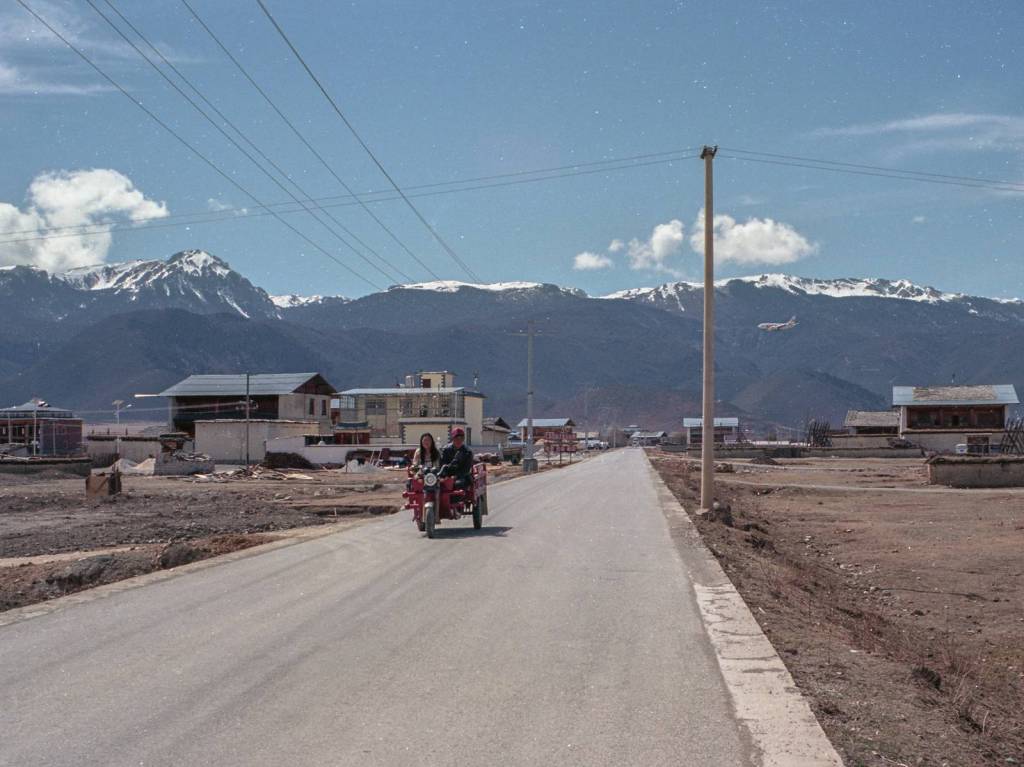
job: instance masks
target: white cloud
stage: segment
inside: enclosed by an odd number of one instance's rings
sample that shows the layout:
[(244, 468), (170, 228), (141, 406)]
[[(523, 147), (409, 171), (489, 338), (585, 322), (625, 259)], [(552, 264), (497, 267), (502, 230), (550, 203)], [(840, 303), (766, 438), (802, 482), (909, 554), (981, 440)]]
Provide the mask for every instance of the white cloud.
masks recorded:
[[(743, 264), (783, 264), (792, 263), (816, 252), (817, 245), (809, 241), (792, 227), (769, 218), (751, 218), (741, 224), (729, 215), (719, 214), (714, 216), (715, 242), (715, 262), (733, 262)], [(690, 240), (692, 250), (701, 255), (704, 251), (704, 210), (698, 214)]]
[(642, 241), (635, 238), (628, 243), (627, 252), (631, 269), (660, 271), (678, 275), (678, 271), (670, 265), (670, 260), (680, 252), (684, 238), (684, 226), (680, 220), (674, 219), (666, 223), (655, 226), (649, 239)]
[(620, 239), (616, 238), (611, 241), (608, 246), (607, 250), (611, 253), (617, 253), (622, 251), (625, 247), (625, 243)]
[(61, 82), (40, 79), (29, 74), (16, 67), (0, 62), (0, 95), (88, 95), (112, 90), (111, 87), (100, 84)]
[[(0, 8), (0, 51), (4, 52), (6, 63), (0, 63), (0, 95), (68, 95), (79, 96), (115, 90), (80, 61), (76, 55), (53, 33), (22, 8), (11, 2), (10, 8)], [(99, 16), (88, 11), (83, 12), (72, 3), (48, 0), (36, 0), (32, 4), (33, 9), (71, 43), (96, 59), (134, 60), (138, 55), (132, 47), (119, 38), (110, 34), (108, 26)], [(174, 63), (200, 63), (201, 58), (175, 49), (162, 42), (154, 41), (161, 52)]]
[[(126, 176), (110, 168), (41, 173), (33, 180), (28, 190), (25, 207), (0, 202), (0, 239), (9, 241), (0, 243), (0, 265), (24, 264), (37, 266), (52, 272), (101, 262), (106, 259), (113, 238), (106, 228), (91, 234), (81, 234), (79, 229), (39, 232), (35, 230), (57, 227), (93, 226), (168, 216), (166, 204), (147, 199)], [(38, 239), (42, 235), (48, 235), (46, 239)]]
[(599, 270), (613, 267), (613, 261), (607, 256), (587, 251), (583, 251), (575, 256), (572, 269), (580, 271)]
[(917, 215), (912, 218), (912, 223), (917, 224), (922, 224), (926, 222), (927, 218), (922, 215)]
[(882, 122), (860, 124), (817, 130), (814, 135), (852, 137), (890, 135), (905, 136), (906, 140), (900, 148), (903, 152), (958, 149), (995, 150), (1016, 150), (1024, 148), (1024, 116), (1018, 115), (983, 113), (936, 113)]

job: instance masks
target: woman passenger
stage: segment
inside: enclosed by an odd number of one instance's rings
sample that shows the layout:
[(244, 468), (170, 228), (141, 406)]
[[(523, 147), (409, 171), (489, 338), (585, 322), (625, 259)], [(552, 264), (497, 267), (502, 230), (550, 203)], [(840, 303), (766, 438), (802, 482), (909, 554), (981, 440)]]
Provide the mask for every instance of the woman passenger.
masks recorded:
[(440, 453), (431, 434), (428, 432), (422, 435), (419, 442), (419, 446), (414, 454), (410, 473), (415, 474), (426, 468), (440, 468)]

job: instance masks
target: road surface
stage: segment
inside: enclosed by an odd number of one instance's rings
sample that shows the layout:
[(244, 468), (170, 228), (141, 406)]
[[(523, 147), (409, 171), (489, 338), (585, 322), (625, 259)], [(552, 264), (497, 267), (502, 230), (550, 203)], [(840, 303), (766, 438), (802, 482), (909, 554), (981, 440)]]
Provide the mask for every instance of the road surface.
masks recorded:
[(639, 450), (619, 450), (567, 468), (493, 486), (485, 530), (473, 531), (470, 522), (445, 523), (435, 541), (424, 539), (405, 513), (333, 535), (200, 569), (0, 627), (0, 764), (21, 767), (36, 765), (517, 765), (746, 765), (753, 751), (736, 717), (676, 546), (672, 541), (646, 461)]

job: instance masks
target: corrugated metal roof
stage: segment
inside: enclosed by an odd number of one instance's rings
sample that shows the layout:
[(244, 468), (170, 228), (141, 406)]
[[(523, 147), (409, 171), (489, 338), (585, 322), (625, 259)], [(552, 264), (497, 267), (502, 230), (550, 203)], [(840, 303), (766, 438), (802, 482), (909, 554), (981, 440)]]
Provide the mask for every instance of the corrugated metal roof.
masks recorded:
[[(550, 428), (557, 427), (562, 427), (574, 425), (571, 419), (567, 418), (549, 419), (542, 419), (534, 418), (533, 423), (534, 427)], [(517, 428), (526, 428), (528, 425), (528, 419), (523, 419), (518, 423)]]
[(74, 418), (73, 412), (65, 408), (51, 406), (46, 403), (31, 400), (21, 405), (4, 408), (0, 410), (4, 417), (27, 417), (31, 418), (34, 415), (38, 417), (57, 418)]
[(847, 414), (844, 423), (845, 427), (898, 427), (899, 423), (899, 414), (894, 411), (868, 411), (850, 410)]
[(383, 388), (359, 388), (346, 390), (338, 393), (343, 396), (369, 395), (374, 396), (420, 394), (450, 394), (461, 392), (468, 396), (475, 396), (484, 397), (482, 393), (462, 387), (419, 388), (415, 387), (385, 387)]
[[(244, 396), (246, 392), (246, 374), (201, 374), (191, 376), (160, 393), (158, 396), (176, 397), (189, 396)], [(323, 378), (316, 372), (304, 373), (254, 374), (249, 376), (249, 392), (251, 396), (266, 395), (282, 395), (292, 393), (315, 377)]]
[[(713, 420), (715, 427), (739, 427), (739, 417), (715, 417)], [(703, 420), (700, 416), (696, 418), (684, 418), (683, 423), (684, 427), (691, 428), (701, 428), (703, 424)]]
[(901, 386), (893, 386), (893, 406), (926, 405), (963, 406), (968, 405), (998, 405), (1019, 404), (1019, 400), (1013, 384), (1003, 385), (958, 385), (923, 387)]

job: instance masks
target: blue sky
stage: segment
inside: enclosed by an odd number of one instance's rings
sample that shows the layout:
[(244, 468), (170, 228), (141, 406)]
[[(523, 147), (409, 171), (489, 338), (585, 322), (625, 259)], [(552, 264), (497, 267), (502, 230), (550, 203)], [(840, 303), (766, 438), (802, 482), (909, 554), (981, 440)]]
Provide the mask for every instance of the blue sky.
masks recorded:
[[(1003, 297), (1024, 296), (1024, 5), (1018, 2), (880, 2), (558, 3), (266, 2), (383, 164), (402, 187), (720, 144), (716, 172), (720, 276), (782, 271), (809, 276), (874, 276), (909, 279), (944, 289)], [(24, 239), (33, 228), (188, 214), (224, 207), (253, 209), (252, 201), (197, 159), (37, 24), (15, 1), (0, 5), (0, 239)], [(691, 244), (702, 203), (704, 173), (694, 151), (690, 160), (414, 199), (423, 214), (484, 281), (536, 280), (578, 286), (593, 294), (700, 275), (700, 258)], [(119, 229), (106, 236), (0, 244), (0, 263), (31, 262), (53, 269), (105, 259), (162, 258), (177, 250), (203, 247), (273, 293), (361, 294), (373, 290), (269, 216), (228, 215), (218, 223)], [(118, 8), (270, 157), (315, 198), (345, 194), (336, 180), (291, 133), (199, 27), (179, 0), (114, 0)], [(356, 193), (388, 188), (386, 182), (290, 54), (254, 1), (191, 0), (196, 10)], [(26, 0), (139, 99), (265, 203), (289, 198), (214, 130), (113, 32), (85, 1)], [(727, 147), (1015, 182), (1021, 191), (922, 183), (743, 161)], [(373, 210), (430, 269), (446, 279), (469, 279), (402, 202), (371, 203)], [(359, 206), (331, 210), (370, 247), (417, 281), (431, 278)], [(286, 220), (377, 284), (388, 284), (304, 213)]]

